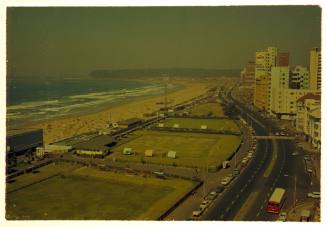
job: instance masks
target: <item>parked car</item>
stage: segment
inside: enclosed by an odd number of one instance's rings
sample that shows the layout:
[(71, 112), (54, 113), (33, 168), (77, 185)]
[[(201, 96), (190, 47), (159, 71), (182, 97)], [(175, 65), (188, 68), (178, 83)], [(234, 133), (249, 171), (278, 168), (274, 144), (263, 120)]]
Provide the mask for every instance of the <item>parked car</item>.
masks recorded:
[(233, 175), (234, 177), (240, 174), (240, 170), (238, 169), (234, 169), (233, 171)]
[(285, 222), (287, 218), (287, 213), (285, 212), (281, 212), (279, 215), (278, 219), (276, 220), (279, 221)]
[(311, 192), (307, 194), (307, 197), (310, 198), (320, 198), (321, 197), (320, 192)]
[(232, 181), (234, 178), (234, 177), (233, 173), (230, 173), (226, 176), (229, 177)]
[(212, 191), (212, 193), (211, 191), (207, 197), (208, 200), (214, 200), (217, 196), (218, 195), (216, 191)]
[(204, 209), (200, 207), (198, 208), (192, 212), (193, 217), (197, 217), (201, 216), (204, 210)]
[(224, 187), (223, 186), (220, 186), (216, 187), (215, 191), (218, 193), (222, 193), (224, 191)]
[(205, 200), (201, 202), (203, 203), (200, 204), (200, 208), (205, 209), (209, 206), (210, 202), (209, 200)]
[(230, 183), (232, 179), (229, 177), (225, 177), (221, 182), (221, 184), (225, 186), (229, 184)]

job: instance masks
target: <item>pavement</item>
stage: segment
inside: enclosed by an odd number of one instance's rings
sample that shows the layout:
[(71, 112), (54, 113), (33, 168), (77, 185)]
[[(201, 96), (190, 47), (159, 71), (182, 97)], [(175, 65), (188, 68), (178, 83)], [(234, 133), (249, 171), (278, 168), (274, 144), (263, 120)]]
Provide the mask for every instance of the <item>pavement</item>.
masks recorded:
[(298, 203), (293, 207), (286, 211), (287, 215), (287, 221), (295, 221), (299, 222), (301, 219), (301, 214), (302, 210), (309, 210), (312, 214), (310, 220), (311, 221), (316, 222), (320, 222), (320, 206), (316, 199), (307, 199), (306, 201)]

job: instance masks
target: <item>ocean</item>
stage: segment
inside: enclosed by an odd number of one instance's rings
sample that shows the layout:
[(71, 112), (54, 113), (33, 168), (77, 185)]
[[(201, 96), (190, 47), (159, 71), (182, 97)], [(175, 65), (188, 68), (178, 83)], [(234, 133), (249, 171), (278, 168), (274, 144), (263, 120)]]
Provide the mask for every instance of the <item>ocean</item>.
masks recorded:
[[(159, 95), (164, 93), (164, 85), (160, 84), (148, 83), (139, 81), (108, 79), (79, 78), (49, 79), (27, 79), (19, 78), (7, 80), (7, 125), (17, 125), (32, 122), (46, 120), (71, 114), (96, 111), (102, 108), (121, 103), (125, 103), (136, 98), (142, 97)], [(176, 89), (175, 85), (169, 85), (168, 88), (169, 91)]]

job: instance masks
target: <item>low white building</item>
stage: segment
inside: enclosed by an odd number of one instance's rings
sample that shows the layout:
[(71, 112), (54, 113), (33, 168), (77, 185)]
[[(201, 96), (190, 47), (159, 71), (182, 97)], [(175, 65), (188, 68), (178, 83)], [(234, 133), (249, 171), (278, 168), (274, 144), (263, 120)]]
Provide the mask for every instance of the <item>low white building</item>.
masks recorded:
[(305, 134), (309, 133), (308, 132), (307, 126), (308, 118), (308, 110), (318, 107), (320, 107), (320, 95), (311, 93), (309, 93), (301, 97), (297, 100), (296, 109), (296, 113), (297, 113), (295, 121), (296, 130)]
[(312, 146), (316, 148), (320, 151), (321, 145), (321, 109), (320, 107), (316, 107), (316, 108), (311, 110), (308, 115), (309, 115), (308, 126), (308, 141), (311, 142)]
[(305, 136), (307, 141), (308, 141), (316, 148), (320, 151), (321, 141), (321, 98), (319, 94), (310, 93), (302, 97), (297, 100), (297, 113), (295, 123), (297, 131), (302, 132)]

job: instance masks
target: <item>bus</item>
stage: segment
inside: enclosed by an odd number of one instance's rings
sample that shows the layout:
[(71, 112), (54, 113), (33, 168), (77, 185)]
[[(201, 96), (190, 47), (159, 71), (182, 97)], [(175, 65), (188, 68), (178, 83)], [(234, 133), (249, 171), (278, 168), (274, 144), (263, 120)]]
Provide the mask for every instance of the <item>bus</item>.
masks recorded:
[(267, 206), (267, 212), (277, 214), (280, 212), (282, 207), (285, 200), (285, 189), (281, 188), (275, 188), (275, 189), (270, 198), (269, 199)]

